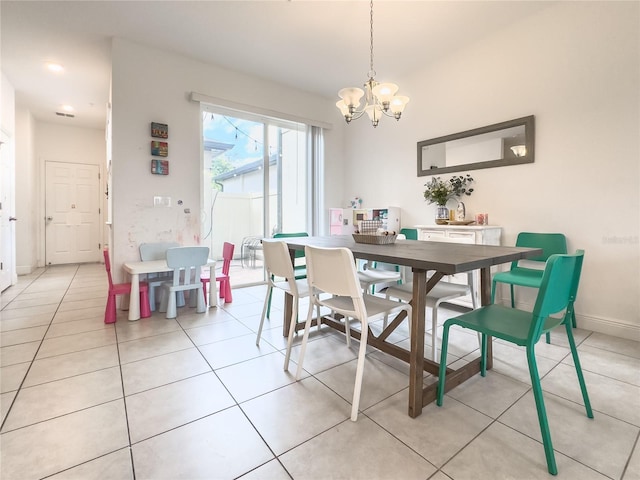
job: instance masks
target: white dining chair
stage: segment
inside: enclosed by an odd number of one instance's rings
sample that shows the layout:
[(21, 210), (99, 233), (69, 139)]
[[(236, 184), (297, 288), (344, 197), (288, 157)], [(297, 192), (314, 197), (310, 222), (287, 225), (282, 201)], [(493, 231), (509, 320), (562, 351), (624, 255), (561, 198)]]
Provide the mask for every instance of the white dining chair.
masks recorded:
[[(297, 367), (296, 380), (300, 379), (303, 369), (304, 357), (314, 308), (325, 307), (336, 313), (360, 321), (361, 325), (361, 335), (358, 355), (351, 414), (351, 421), (357, 421), (367, 342), (369, 319), (405, 310), (411, 316), (411, 305), (392, 301), (379, 297), (363, 294), (358, 278), (352, 252), (346, 248), (325, 248), (305, 246), (305, 255), (307, 262), (307, 278), (311, 293), (308, 313)], [(346, 335), (350, 335), (349, 328), (346, 324)], [(331, 294), (330, 298), (323, 298), (324, 294)]]
[[(364, 264), (362, 269), (357, 271), (358, 279), (362, 288), (364, 293), (375, 293), (374, 289), (376, 285), (383, 284), (397, 284), (401, 279), (401, 274), (397, 267), (389, 264), (379, 264), (369, 261)], [(386, 269), (390, 267), (392, 269)]]
[[(426, 295), (426, 306), (431, 309), (432, 326), (431, 327), (432, 337), (431, 341), (432, 353), (432, 361), (437, 362), (439, 358), (437, 347), (438, 308), (442, 303), (469, 295), (471, 297), (472, 305), (474, 310), (478, 308), (476, 296), (472, 293), (476, 290), (473, 288), (474, 282), (473, 271), (467, 272), (467, 284), (454, 283), (444, 280), (439, 281)], [(402, 284), (388, 287), (385, 291), (385, 297), (388, 299), (393, 298), (408, 302), (412, 300), (413, 294), (413, 276), (410, 268), (402, 267)], [(446, 237), (441, 237), (437, 241), (445, 243), (461, 243), (456, 239), (450, 239)], [(383, 328), (386, 328), (387, 322), (386, 316), (383, 323)]]
[[(432, 360), (437, 362), (439, 357), (437, 349), (437, 340), (438, 308), (442, 303), (471, 294), (470, 285), (471, 281), (471, 271), (469, 274), (469, 284), (460, 284), (444, 281), (439, 282), (426, 294), (426, 306), (431, 309), (432, 353)], [(393, 298), (408, 302), (412, 300), (413, 290), (412, 276), (410, 270), (405, 277), (405, 281), (400, 285), (388, 287), (385, 291), (385, 298), (389, 299)], [(477, 308), (476, 301), (472, 295), (473, 309)], [(387, 322), (387, 316), (383, 323), (383, 328), (386, 328)]]
[[(153, 242), (151, 243), (144, 243), (140, 244), (139, 249), (140, 259), (143, 261), (149, 261), (162, 260), (166, 259), (166, 253), (167, 249), (181, 246), (176, 242)], [(161, 295), (156, 296), (156, 288), (161, 287), (163, 283), (172, 279), (172, 272), (159, 272), (157, 273), (150, 273), (146, 275), (146, 280), (149, 286), (149, 301), (151, 311), (155, 311), (160, 299)], [(177, 299), (177, 307), (184, 306), (185, 302), (183, 293), (180, 292)]]
[[(383, 284), (395, 284), (401, 280), (401, 276), (399, 266), (371, 261), (367, 261), (362, 266), (362, 268), (357, 270), (358, 279), (365, 295), (369, 293), (374, 294), (376, 285)], [(382, 227), (382, 221), (361, 221), (359, 227), (360, 233), (367, 235), (375, 235), (378, 229)]]
[(166, 249), (166, 259), (168, 267), (172, 269), (172, 281), (163, 283), (164, 290), (159, 310), (161, 312), (166, 312), (166, 318), (177, 318), (176, 297), (179, 292), (191, 291), (189, 297), (190, 306), (196, 306), (197, 313), (204, 313), (206, 309), (201, 279), (201, 268), (208, 264), (209, 247), (189, 246), (191, 247), (178, 247)]
[[(286, 242), (282, 241), (263, 240), (262, 247), (267, 278), (267, 290), (255, 345), (259, 344), (272, 293), (274, 288), (281, 290), (287, 295), (291, 295), (293, 306), (288, 335), (287, 347), (284, 364), (286, 370), (289, 362), (290, 354), (297, 323), (299, 299), (309, 297), (309, 291), (307, 279), (295, 279), (294, 269)], [(317, 314), (320, 319), (319, 308)]]

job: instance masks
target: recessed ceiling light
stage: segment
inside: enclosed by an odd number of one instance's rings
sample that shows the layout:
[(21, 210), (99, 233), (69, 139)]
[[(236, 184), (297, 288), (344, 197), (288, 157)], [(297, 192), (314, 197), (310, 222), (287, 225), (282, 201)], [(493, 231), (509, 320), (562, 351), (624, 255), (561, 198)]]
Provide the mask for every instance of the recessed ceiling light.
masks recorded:
[(62, 65), (55, 63), (51, 62), (47, 62), (49, 63), (46, 63), (46, 67), (51, 71), (56, 73), (60, 73), (64, 71), (64, 67)]
[(68, 105), (63, 105), (62, 108), (63, 110), (68, 112), (72, 112), (74, 109), (72, 106)]

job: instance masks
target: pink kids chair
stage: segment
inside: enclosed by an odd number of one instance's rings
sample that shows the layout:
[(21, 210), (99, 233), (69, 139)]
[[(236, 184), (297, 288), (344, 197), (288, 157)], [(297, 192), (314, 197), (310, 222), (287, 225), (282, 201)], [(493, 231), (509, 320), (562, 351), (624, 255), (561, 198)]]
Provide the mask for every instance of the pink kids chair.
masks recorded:
[[(109, 282), (108, 298), (106, 306), (104, 323), (107, 324), (115, 323), (117, 319), (116, 306), (116, 295), (130, 294), (131, 288), (131, 283), (126, 283), (114, 284), (112, 280), (109, 253), (107, 247), (104, 250), (104, 260)], [(140, 282), (140, 312), (143, 319), (151, 316), (149, 300), (149, 288), (147, 282)]]
[[(227, 242), (223, 243), (223, 265), (220, 273), (216, 274), (216, 281), (220, 282), (219, 287), (219, 297), (224, 299), (224, 303), (232, 303), (232, 293), (229, 274), (230, 266), (233, 257), (235, 245)], [(204, 269), (201, 275), (201, 281), (203, 285), (203, 290), (205, 301), (207, 300), (207, 285), (210, 281), (210, 273), (209, 269)]]

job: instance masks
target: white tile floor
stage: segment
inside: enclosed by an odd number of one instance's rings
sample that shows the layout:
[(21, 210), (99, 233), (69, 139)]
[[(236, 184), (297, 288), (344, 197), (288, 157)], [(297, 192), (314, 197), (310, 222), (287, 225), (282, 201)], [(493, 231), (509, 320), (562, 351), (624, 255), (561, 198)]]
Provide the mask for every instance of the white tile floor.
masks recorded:
[[(234, 302), (200, 315), (186, 307), (179, 310), (177, 321), (159, 315), (129, 323), (121, 310), (116, 325), (103, 324), (107, 280), (103, 265), (49, 267), (19, 279), (19, 283), (3, 293), (0, 327), (1, 479), (191, 479), (198, 478), (289, 479), (549, 479), (523, 351), (505, 343), (495, 342), (495, 368), (484, 378), (477, 376), (447, 394), (443, 407), (428, 405), (417, 419), (407, 417), (407, 365), (372, 349), (367, 359), (359, 420), (349, 421), (357, 342), (347, 349), (343, 337), (326, 328), (314, 334), (307, 353), (306, 376), (299, 382), (282, 370), (284, 341), (281, 333), (282, 297), (275, 298), (273, 320), (267, 325), (260, 348), (254, 345), (265, 287), (234, 289)], [(640, 344), (582, 330), (575, 330), (595, 417), (592, 421), (586, 417), (566, 341), (560, 331), (550, 346), (541, 344), (537, 350), (560, 479), (640, 479)], [(475, 335), (453, 330), (450, 363), (465, 362), (478, 354)], [(399, 343), (407, 345), (406, 324), (392, 337)], [(436, 381), (427, 374), (424, 382)]]

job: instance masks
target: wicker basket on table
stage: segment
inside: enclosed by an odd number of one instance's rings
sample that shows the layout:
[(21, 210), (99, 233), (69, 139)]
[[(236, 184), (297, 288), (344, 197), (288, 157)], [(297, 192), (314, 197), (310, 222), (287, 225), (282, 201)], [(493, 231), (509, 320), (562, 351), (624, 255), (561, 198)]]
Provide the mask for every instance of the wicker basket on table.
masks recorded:
[(367, 244), (386, 245), (395, 243), (397, 235), (393, 233), (384, 232), (383, 234), (378, 234), (378, 230), (382, 228), (382, 221), (363, 220), (359, 224), (359, 233), (352, 234), (353, 238), (356, 243)]

